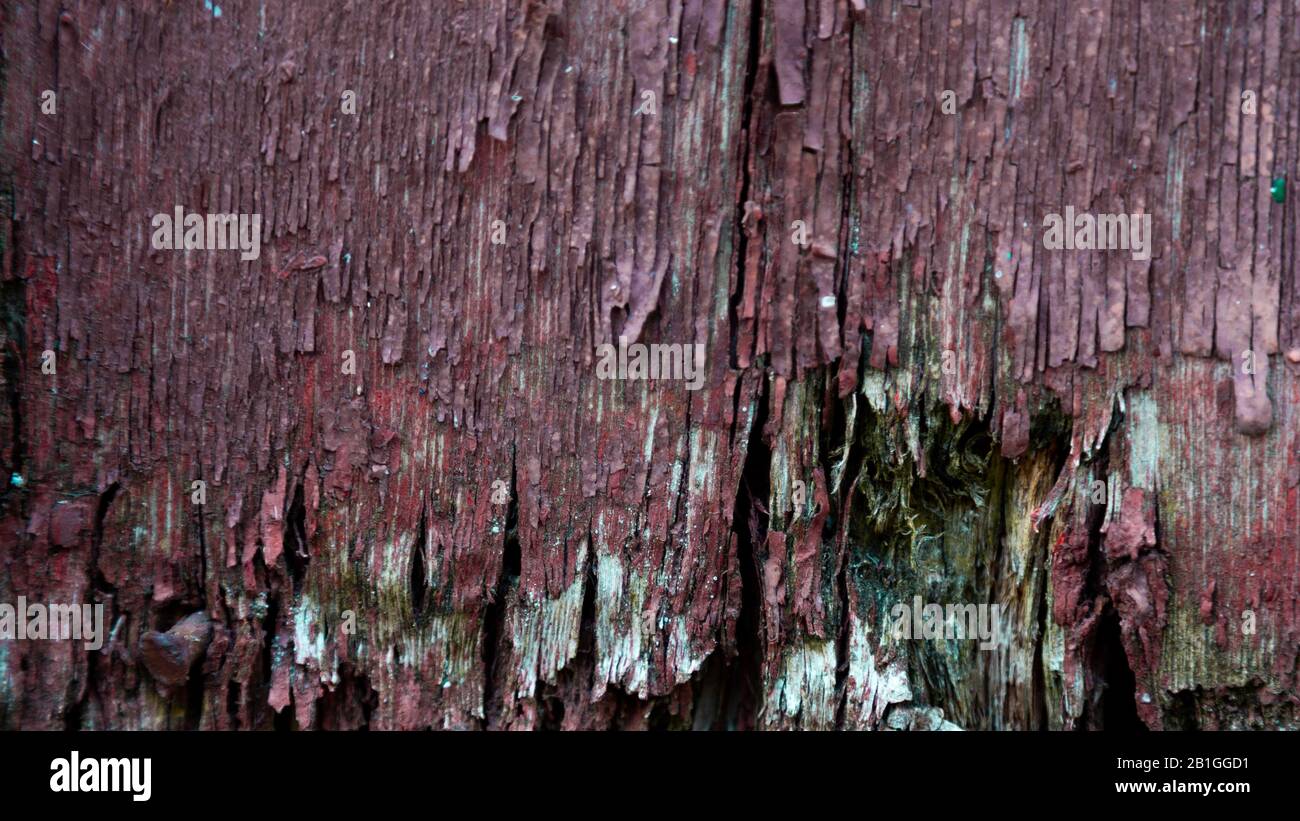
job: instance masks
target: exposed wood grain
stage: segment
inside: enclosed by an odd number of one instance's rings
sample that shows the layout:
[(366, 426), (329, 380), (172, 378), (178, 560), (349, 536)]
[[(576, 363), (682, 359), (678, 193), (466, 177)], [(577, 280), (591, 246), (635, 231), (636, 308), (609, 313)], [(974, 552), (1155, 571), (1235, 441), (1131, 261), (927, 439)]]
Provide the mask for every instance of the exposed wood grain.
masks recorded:
[[(280, 4), (38, 2), (5, 9), (3, 97), (3, 380), (0, 511), (0, 598), (106, 603), (113, 636), (103, 653), (59, 643), (0, 641), (0, 725), (25, 728), (898, 727), (1297, 727), (1300, 596), (1300, 290), (1294, 203), (1273, 198), (1274, 180), (1294, 177), (1300, 136), (1300, 2), (1237, 2), (687, 0)], [(1013, 630), (1002, 647), (893, 639), (885, 624), (891, 608), (914, 599), (1004, 606)], [(150, 216), (175, 209), (262, 215), (261, 255), (152, 249)], [(705, 385), (596, 379), (595, 348), (627, 340), (705, 345)], [(1152, 215), (1152, 254), (1046, 250), (1042, 219), (1065, 210)], [(196, 609), (211, 620), (212, 638), (187, 680), (165, 682), (148, 672), (147, 649)], [(57, 115), (40, 112), (45, 88), (58, 90)]]

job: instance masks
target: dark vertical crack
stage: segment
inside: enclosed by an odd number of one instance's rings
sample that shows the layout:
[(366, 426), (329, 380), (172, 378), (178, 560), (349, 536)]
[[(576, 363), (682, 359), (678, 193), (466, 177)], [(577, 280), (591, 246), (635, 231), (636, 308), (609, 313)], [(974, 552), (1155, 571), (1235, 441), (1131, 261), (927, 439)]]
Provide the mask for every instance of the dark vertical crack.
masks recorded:
[[(199, 582), (198, 586), (202, 600), (206, 608), (208, 595), (207, 585), (208, 573), (208, 556), (205, 529), (205, 521), (206, 497), (203, 502), (196, 505), (197, 537), (200, 553)], [(202, 464), (200, 462), (198, 474), (200, 481), (204, 481), (203, 476)]]
[(848, 698), (847, 683), (849, 667), (851, 628), (849, 590), (848, 585), (852, 582), (849, 576), (847, 556), (844, 551), (838, 551), (835, 581), (839, 612), (838, 633), (836, 637), (836, 679), (835, 686), (836, 712), (833, 726), (838, 729), (843, 729)]
[[(91, 549), (88, 561), (93, 588), (102, 591), (112, 594), (116, 594), (116, 587), (107, 581), (100, 567), (99, 559), (102, 548), (105, 521), (110, 507), (118, 496), (120, 489), (120, 483), (112, 482), (99, 497), (92, 529)], [(109, 616), (115, 615), (111, 612)]]
[[(69, 704), (63, 716), (64, 722), (62, 728), (66, 731), (83, 730), (83, 716), (85, 703), (92, 695), (91, 682), (88, 682), (85, 697)], [(93, 668), (93, 657), (89, 663)], [(4, 718), (1, 713), (0, 718)]]
[[(25, 446), (21, 397), (22, 371), (22, 353), (24, 349), (25, 313), (26, 298), (24, 280), (16, 277), (11, 280), (0, 282), (0, 321), (3, 327), (3, 349), (0, 353), (0, 362), (8, 406), (10, 437), (8, 452), (9, 458), (0, 479), (0, 512), (5, 511), (18, 496), (22, 486)], [(15, 483), (12, 477), (19, 477)]]
[[(762, 380), (755, 400), (756, 414), (749, 421), (748, 439), (732, 512), (731, 532), (735, 534), (736, 556), (740, 587), (740, 609), (736, 618), (734, 647), (730, 648), (732, 655), (705, 667), (719, 692), (709, 694), (715, 717), (696, 716), (695, 727), (706, 726), (718, 722), (728, 729), (749, 729), (757, 726), (762, 690), (763, 629), (761, 607), (761, 576), (755, 546), (764, 544), (768, 522), (765, 504), (769, 492), (771, 455), (764, 438), (767, 416), (766, 380)], [(750, 253), (750, 231), (759, 229), (747, 223), (748, 205), (753, 187), (753, 164), (756, 151), (756, 89), (762, 51), (763, 7), (761, 0), (754, 0), (748, 5), (747, 40), (740, 120), (744, 145), (739, 167), (740, 177), (733, 215), (737, 233), (735, 254), (736, 286), (729, 301), (728, 314), (730, 334), (729, 357), (732, 368), (737, 368), (739, 336), (737, 309), (744, 299), (746, 263)], [(736, 434), (742, 409), (740, 403), (741, 387), (737, 384), (730, 440), (734, 448), (738, 443)]]
[(741, 177), (733, 216), (738, 232), (736, 251), (736, 288), (729, 301), (728, 312), (730, 331), (730, 361), (732, 368), (736, 368), (738, 361), (737, 353), (738, 337), (737, 309), (744, 299), (746, 261), (749, 253), (749, 237), (746, 219), (752, 184), (752, 164), (755, 153), (754, 100), (762, 43), (762, 0), (753, 0), (749, 8), (748, 38), (741, 118), (744, 145), (739, 170)]
[(283, 554), (292, 584), (291, 597), (301, 593), (310, 558), (305, 531), (304, 483), (300, 480), (296, 485), (292, 501), (286, 513), (283, 525)]
[[(1042, 552), (1040, 560), (1039, 580), (1034, 596), (1037, 615), (1037, 633), (1035, 639), (1034, 656), (1031, 674), (1032, 711), (1039, 719), (1037, 729), (1045, 731), (1049, 729), (1044, 650), (1048, 627), (1047, 622), (1048, 612), (1047, 593), (1050, 577), (1051, 556), (1047, 541), (1041, 538)], [(1060, 475), (1058, 470), (1054, 475)]]
[[(1106, 506), (1092, 503), (1089, 487), (1087, 514), (1089, 568), (1085, 595), (1094, 602), (1093, 624), (1085, 644), (1083, 659), (1089, 674), (1085, 678), (1085, 686), (1092, 688), (1085, 695), (1083, 712), (1080, 719), (1080, 728), (1128, 732), (1147, 729), (1139, 717), (1136, 700), (1136, 679), (1123, 645), (1122, 624), (1108, 589), (1107, 580), (1109, 569), (1103, 543), (1102, 529), (1106, 516)], [(1104, 477), (1108, 485), (1120, 480), (1110, 474), (1110, 446), (1124, 417), (1118, 395), (1114, 400), (1110, 425), (1093, 461), (1095, 476)]]
[[(1085, 591), (1086, 598), (1094, 602), (1093, 624), (1089, 630), (1084, 644), (1083, 659), (1086, 669), (1084, 706), (1079, 723), (1079, 729), (1129, 732), (1147, 729), (1139, 717), (1136, 701), (1136, 679), (1124, 649), (1121, 620), (1107, 589), (1108, 566), (1102, 541), (1101, 529), (1105, 516), (1105, 507), (1093, 504), (1087, 511), (1089, 568)], [(1098, 476), (1108, 476), (1109, 454), (1104, 450), (1096, 459)], [(1109, 436), (1104, 444), (1107, 449), (1110, 441)]]
[[(269, 691), (274, 677), (275, 662), (284, 649), (276, 647), (276, 637), (280, 626), (282, 588), (265, 566), (262, 553), (260, 549), (254, 556), (254, 576), (266, 587), (266, 612), (262, 620), (261, 653), (261, 665), (264, 678), (259, 684), (265, 691), (250, 695), (249, 701), (260, 704), (266, 704)], [(287, 707), (279, 712), (271, 711), (271, 725), (274, 730), (293, 730), (292, 708)]]
[(755, 400), (757, 411), (750, 427), (745, 459), (738, 485), (732, 517), (732, 531), (736, 537), (737, 564), (741, 587), (741, 605), (736, 624), (735, 656), (729, 662), (722, 714), (729, 728), (748, 729), (757, 727), (762, 698), (762, 674), (765, 643), (762, 608), (761, 559), (758, 554), (760, 547), (765, 544), (769, 517), (765, 503), (770, 493), (771, 452), (764, 438), (768, 412), (768, 398), (765, 381)]
[(231, 680), (226, 684), (225, 710), (230, 723), (230, 727), (234, 729), (240, 729), (239, 722), (240, 711), (239, 710), (241, 685), (237, 681)]
[(1147, 729), (1139, 718), (1136, 702), (1136, 679), (1127, 658), (1123, 645), (1121, 624), (1118, 613), (1111, 602), (1107, 600), (1096, 628), (1091, 659), (1096, 680), (1101, 688), (1092, 704), (1100, 707), (1090, 717), (1093, 729), (1126, 732), (1138, 731)]
[(411, 608), (414, 618), (417, 622), (421, 621), (424, 615), (429, 585), (426, 567), (427, 533), (427, 504), (421, 508), (416, 541), (412, 550), (408, 581)]
[(483, 624), (482, 655), (484, 667), (484, 684), (483, 701), (485, 713), (485, 724), (490, 727), (501, 719), (496, 683), (498, 672), (499, 641), (503, 641), (508, 599), (518, 585), (521, 573), (521, 553), (517, 530), (518, 511), (517, 496), (517, 455), (512, 445), (508, 508), (506, 515), (502, 562), (498, 576), (496, 590), (483, 612)]
[(117, 620), (116, 606), (117, 590), (106, 578), (100, 568), (99, 558), (102, 547), (105, 520), (109, 509), (119, 494), (121, 484), (114, 482), (99, 495), (92, 527), (90, 554), (87, 561), (87, 572), (90, 582), (92, 604), (105, 604), (105, 627), (110, 631), (110, 636), (99, 653), (87, 651), (87, 681), (84, 695), (77, 701), (69, 705), (64, 715), (64, 726), (66, 730), (83, 729), (86, 702), (92, 698), (99, 699), (97, 683), (99, 670), (98, 663), (102, 652), (110, 665)]
[[(849, 431), (845, 401), (832, 398), (829, 388), (833, 381), (828, 383), (827, 396), (833, 406), (834, 418), (830, 433), (839, 435), (839, 442), (830, 437), (825, 451), (830, 457), (844, 449), (844, 471), (839, 477), (838, 490), (828, 486), (828, 495), (832, 509), (826, 520), (827, 540), (833, 542), (840, 528), (848, 528), (847, 500), (851, 495), (865, 455), (865, 450), (858, 440), (856, 422), (853, 431)], [(836, 713), (834, 723), (835, 728), (843, 728), (848, 695), (846, 686), (849, 666), (849, 644), (851, 636), (851, 605), (848, 586), (854, 582), (850, 567), (848, 542), (844, 538), (842, 547), (837, 551), (834, 581), (839, 611), (839, 622), (836, 643), (837, 662), (836, 671)], [(829, 464), (823, 466), (828, 483), (834, 483), (834, 466)], [(847, 478), (848, 490), (844, 490)]]

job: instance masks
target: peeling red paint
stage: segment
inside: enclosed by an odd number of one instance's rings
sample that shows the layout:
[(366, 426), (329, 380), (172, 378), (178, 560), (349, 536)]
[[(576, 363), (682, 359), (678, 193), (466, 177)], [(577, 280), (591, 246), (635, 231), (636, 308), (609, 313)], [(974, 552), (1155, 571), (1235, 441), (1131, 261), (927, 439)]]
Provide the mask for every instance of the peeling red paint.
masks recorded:
[[(0, 501), (0, 593), (104, 601), (122, 625), (112, 652), (92, 658), (45, 646), (14, 650), (4, 722), (18, 726), (173, 726), (172, 714), (140, 696), (141, 671), (180, 611), (206, 612), (213, 634), (190, 686), (202, 688), (202, 727), (323, 726), (426, 727), (647, 726), (651, 709), (689, 717), (719, 652), (737, 659), (757, 631), (763, 687), (800, 690), (799, 711), (762, 718), (775, 726), (813, 726), (853, 691), (871, 727), (891, 708), (879, 681), (837, 679), (850, 647), (870, 647), (878, 676), (905, 662), (852, 634), (854, 621), (878, 629), (881, 609), (852, 584), (901, 584), (861, 559), (871, 546), (848, 542), (860, 441), (843, 441), (849, 411), (897, 427), (916, 480), (943, 477), (922, 443), (936, 419), (987, 426), (1007, 482), (1020, 487), (1049, 435), (1066, 460), (1046, 493), (1026, 501), (1047, 579), (980, 570), (1027, 609), (1047, 607), (1064, 646), (1053, 726), (1075, 726), (1098, 687), (1088, 656), (1113, 608), (1143, 723), (1169, 726), (1189, 692), (1199, 713), (1232, 725), (1224, 690), (1248, 690), (1274, 724), (1296, 726), (1300, 563), (1300, 273), (1289, 261), (1297, 216), (1268, 197), (1269, 180), (1294, 166), (1300, 115), (1288, 65), (1300, 48), (1284, 3), (1146, 6), (775, 2), (748, 6), (650, 1), (622, 10), (591, 2), (320, 10), (232, 4), (218, 23), (179, 3), (151, 9), (43, 2), (12, 11), (6, 25), (5, 168), (13, 173), (14, 209), (3, 230), (5, 298), (22, 325), (2, 340), (18, 376), (0, 418), (0, 463), (19, 480)], [(263, 215), (262, 258), (150, 249), (148, 217), (174, 207)], [(1154, 216), (1153, 254), (1049, 252), (1040, 240), (1043, 216), (1066, 208)], [(592, 351), (616, 339), (706, 345), (704, 387), (597, 380)], [(732, 520), (749, 474), (769, 476), (761, 528)], [(992, 567), (1001, 545), (964, 545), (954, 533), (939, 543), (943, 557)], [(809, 489), (808, 513), (766, 531), (797, 479)], [(786, 680), (783, 663), (826, 658), (830, 683)], [(971, 687), (1014, 689), (1006, 670), (983, 661)], [(29, 104), (48, 85), (59, 89), (57, 118)], [(911, 671), (916, 702), (948, 697)], [(1236, 101), (1246, 87), (1268, 104), (1247, 116)], [(1039, 433), (1058, 408), (1069, 433)], [(357, 92), (356, 115), (339, 108), (342, 90)], [(193, 481), (206, 482), (207, 504), (191, 503)], [(1259, 633), (1241, 631), (1244, 610), (1259, 616)], [(1106, 502), (1088, 502), (1094, 480), (1106, 484)]]

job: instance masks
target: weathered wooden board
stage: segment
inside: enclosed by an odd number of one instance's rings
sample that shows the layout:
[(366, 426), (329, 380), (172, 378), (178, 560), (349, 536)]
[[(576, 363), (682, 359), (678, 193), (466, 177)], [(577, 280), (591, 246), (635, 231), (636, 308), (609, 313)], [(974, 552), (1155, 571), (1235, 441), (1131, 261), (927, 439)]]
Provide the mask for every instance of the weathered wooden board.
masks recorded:
[[(0, 599), (105, 603), (112, 640), (96, 653), (67, 642), (0, 641), (0, 726), (30, 728), (827, 727), (1296, 727), (1300, 605), (1300, 294), (1294, 201), (1280, 195), (1300, 150), (1300, 1), (736, 2), (700, 0), (377, 3), (38, 2), (5, 9), (1, 189), (12, 206), (0, 224), (5, 401), (0, 410)], [(997, 646), (896, 638), (890, 612), (917, 600), (1002, 607), (1009, 633)], [(260, 254), (153, 248), (151, 217), (175, 210), (261, 215)], [(1043, 218), (1067, 211), (1151, 215), (1149, 260), (1127, 251), (1049, 251)], [(704, 345), (705, 382), (598, 379), (598, 345), (630, 342)], [(188, 677), (166, 672), (181, 620), (198, 611), (212, 630)]]

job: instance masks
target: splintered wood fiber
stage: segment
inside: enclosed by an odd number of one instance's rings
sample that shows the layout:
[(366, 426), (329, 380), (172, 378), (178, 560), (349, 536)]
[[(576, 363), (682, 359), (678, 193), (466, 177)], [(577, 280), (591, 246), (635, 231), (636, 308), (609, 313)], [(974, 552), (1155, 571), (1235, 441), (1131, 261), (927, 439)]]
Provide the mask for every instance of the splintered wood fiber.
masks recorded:
[(7, 728), (600, 728), (1091, 729), (1300, 728), (1300, 273), (1293, 182), (1300, 148), (1300, 7), (1292, 0), (995, 0), (497, 0), (373, 3), (32, 0), (5, 8), (0, 103), (0, 602), (103, 606), (103, 644), (18, 634), (0, 606), (0, 726)]

